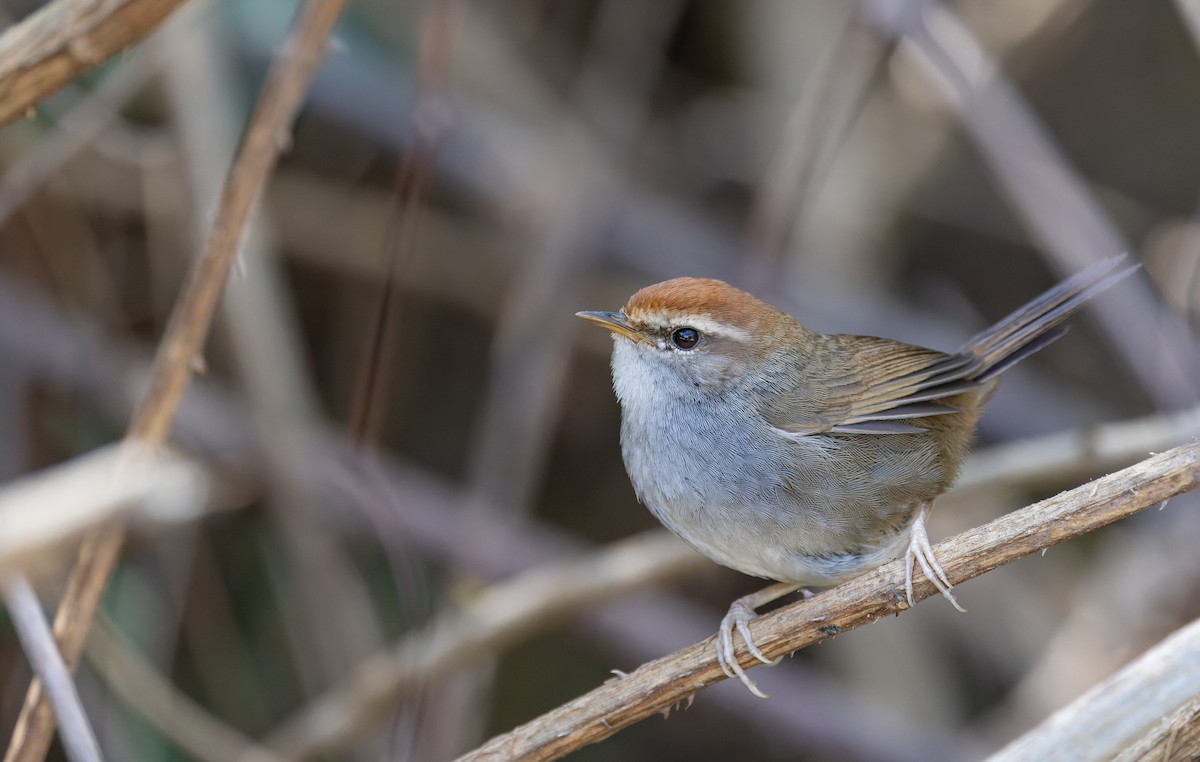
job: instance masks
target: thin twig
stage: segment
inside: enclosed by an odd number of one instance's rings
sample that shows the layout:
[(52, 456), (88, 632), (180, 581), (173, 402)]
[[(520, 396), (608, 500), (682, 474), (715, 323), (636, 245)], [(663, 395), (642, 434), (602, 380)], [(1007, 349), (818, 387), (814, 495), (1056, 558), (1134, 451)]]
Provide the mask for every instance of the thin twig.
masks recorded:
[(212, 316), (245, 232), (248, 218), (260, 199), (267, 180), (283, 147), (288, 143), (288, 132), (308, 85), (325, 54), (326, 41), (346, 0), (308, 0), (298, 13), (298, 17), (271, 70), (225, 184), (215, 220), (203, 252), (195, 264), (166, 331), (152, 369), (149, 389), (134, 416), (128, 437), (154, 444), (164, 439), (209, 328)]
[(58, 650), (35, 593), (26, 579), (18, 575), (8, 575), (2, 582), (4, 600), (28, 659), (45, 686), (49, 699), (59, 723), (63, 744), (72, 762), (100, 762), (101, 757), (97, 740), (85, 713), (71, 675)]
[[(209, 329), (215, 306), (227, 280), (251, 212), (255, 209), (316, 68), (323, 59), (327, 40), (346, 0), (308, 0), (298, 12), (297, 18), (272, 67), (223, 190), (215, 221), (202, 253), (191, 272), (158, 349), (151, 371), (148, 389), (134, 415), (126, 439), (134, 445), (156, 446), (164, 441)], [(53, 625), (67, 665), (76, 666), (90, 624), (115, 564), (124, 538), (123, 526), (115, 525), (86, 536)], [(6, 757), (6, 762), (37, 762), (45, 756), (54, 721), (43, 698), (40, 681), (32, 681)]]
[[(1106, 525), (1200, 484), (1200, 443), (1192, 443), (1152, 457), (1126, 469), (1028, 507), (939, 544), (935, 550), (952, 584), (959, 584), (1009, 562)], [(639, 668), (627, 677), (613, 680), (519, 728), (495, 738), (481, 748), (461, 758), (460, 762), (495, 758), (533, 760), (554, 759), (583, 746), (598, 741), (654, 713), (662, 711), (725, 677), (714, 657), (711, 638)], [(763, 616), (751, 625), (755, 641), (767, 658), (776, 658), (908, 608), (903, 591), (903, 560), (897, 560), (819, 595)], [(937, 591), (924, 577), (914, 586), (917, 599), (924, 599)], [(744, 668), (755, 667), (759, 663), (742, 647), (737, 655)]]
[(445, 101), (454, 55), (457, 20), (453, 0), (441, 0), (428, 4), (421, 24), (420, 45), (411, 109), (415, 130), (397, 168), (392, 197), (393, 212), (388, 215), (384, 244), (386, 274), (382, 282), (375, 313), (358, 376), (350, 420), (351, 437), (368, 447), (377, 444), (381, 427), (386, 416), (387, 390), (391, 388), (394, 349), (399, 345), (398, 334), (402, 306), (395, 280), (396, 274), (409, 269), (418, 249), (422, 214), (421, 201), (432, 174), (448, 119)]
[[(377, 450), (398, 375), (396, 361), (410, 359), (400, 350), (409, 344), (403, 338), (414, 308), (397, 284), (397, 274), (409, 271), (420, 252), (429, 250), (423, 233), (425, 216), (431, 205), (424, 203), (430, 180), (434, 177), (443, 137), (451, 121), (447, 101), (459, 26), (456, 0), (430, 0), (421, 5), (419, 40), (412, 96), (407, 117), (413, 128), (396, 170), (382, 243), (385, 274), (379, 286), (373, 317), (359, 363), (349, 422), (350, 437), (365, 451)], [(396, 757), (449, 757), (473, 743), (484, 733), (466, 728), (469, 718), (482, 716), (482, 708), (444, 705), (431, 714), (420, 742), (446, 735), (437, 731), (447, 729), (458, 740), (454, 751), (417, 751), (415, 727), (423, 713), (422, 696), (414, 695), (411, 702), (394, 713), (393, 738), (406, 740), (406, 749), (392, 749)], [(410, 622), (425, 622), (431, 615), (421, 566), (413, 558), (385, 545), (403, 617)], [(382, 503), (367, 516), (378, 523), (377, 514), (392, 508)], [(472, 703), (480, 701), (487, 691), (469, 691)], [(412, 367), (401, 365), (400, 374), (408, 373)], [(367, 653), (364, 649), (355, 654), (356, 658)], [(442, 691), (443, 695), (463, 694)]]
[(38, 102), (81, 73), (130, 46), (156, 28), (184, 0), (55, 0), (0, 35), (0, 125), (23, 115)]

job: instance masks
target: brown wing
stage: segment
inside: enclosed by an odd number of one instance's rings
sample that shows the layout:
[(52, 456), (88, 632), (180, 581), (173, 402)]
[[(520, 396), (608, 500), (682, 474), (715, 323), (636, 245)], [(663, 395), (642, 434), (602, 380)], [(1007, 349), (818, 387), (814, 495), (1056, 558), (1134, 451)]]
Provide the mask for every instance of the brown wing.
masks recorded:
[[(961, 412), (947, 401), (954, 397), (990, 386), (999, 373), (1062, 336), (1067, 329), (1061, 324), (1095, 296), (1133, 273), (1138, 266), (1121, 267), (1124, 256), (1104, 259), (1051, 288), (966, 343), (957, 353), (947, 354), (886, 339), (846, 335), (822, 336), (821, 360), (796, 369), (775, 398), (769, 398), (761, 413), (776, 427), (794, 434), (837, 433), (882, 434), (915, 433), (926, 429), (905, 421)], [(979, 398), (965, 400), (977, 406)]]
[(802, 369), (781, 393), (769, 396), (762, 412), (770, 424), (786, 432), (797, 434), (837, 433), (878, 434), (916, 433), (925, 429), (904, 421), (959, 412), (959, 408), (939, 402), (981, 386), (968, 377), (979, 370), (979, 360), (969, 355), (953, 355), (885, 339), (859, 336), (838, 335), (826, 337), (822, 361), (823, 377), (814, 376), (815, 368)]

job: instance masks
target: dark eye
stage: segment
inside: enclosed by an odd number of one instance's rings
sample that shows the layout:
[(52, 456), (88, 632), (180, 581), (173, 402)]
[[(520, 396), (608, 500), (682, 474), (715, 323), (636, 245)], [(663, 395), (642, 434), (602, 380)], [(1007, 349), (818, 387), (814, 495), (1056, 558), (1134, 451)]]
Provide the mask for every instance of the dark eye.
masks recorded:
[(689, 327), (682, 327), (673, 331), (670, 338), (673, 344), (680, 349), (685, 350), (689, 350), (695, 347), (700, 339), (700, 332), (693, 328)]

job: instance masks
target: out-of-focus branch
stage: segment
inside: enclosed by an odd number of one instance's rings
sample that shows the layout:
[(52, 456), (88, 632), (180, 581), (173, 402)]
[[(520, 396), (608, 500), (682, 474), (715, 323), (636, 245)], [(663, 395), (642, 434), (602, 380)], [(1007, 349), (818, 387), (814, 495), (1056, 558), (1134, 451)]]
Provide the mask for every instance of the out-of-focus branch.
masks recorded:
[(201, 467), (194, 463), (167, 453), (123, 452), (114, 446), (98, 450), (74, 460), (17, 480), (0, 488), (0, 572), (26, 571), (65, 559), (65, 552), (86, 531), (108, 522), (135, 515), (157, 520), (185, 520), (198, 514), (206, 502), (208, 480)]
[[(926, 0), (865, 0), (862, 6), (882, 32), (898, 37), (904, 51), (911, 54), (959, 113), (965, 129), (996, 178), (997, 184), (1062, 277), (1100, 258), (1127, 253), (1131, 245), (1101, 207), (1024, 99), (966, 27), (943, 4)], [(1200, 352), (1186, 334), (1182, 321), (1167, 309), (1146, 280), (1132, 279), (1134, 285), (1096, 303), (1096, 314), (1116, 346), (1122, 350), (1128, 367), (1164, 408), (1196, 403), (1197, 394), (1193, 380), (1200, 371)]]
[(391, 709), (398, 698), (481, 655), (495, 654), (503, 646), (586, 606), (632, 590), (660, 584), (695, 568), (696, 553), (665, 531), (651, 531), (578, 558), (544, 565), (489, 589), (456, 612), (443, 617), (426, 630), (363, 662), (347, 682), (303, 709), (271, 735), (268, 746), (286, 758), (301, 759), (332, 752), (353, 741), (359, 732)]
[(1070, 748), (1072, 758), (1083, 760), (1108, 760), (1135, 747), (1139, 754), (1128, 759), (1148, 759), (1143, 754), (1157, 750), (1154, 759), (1195, 759), (1200, 749), (1200, 728), (1195, 721), (1200, 695), (1200, 620), (1178, 631), (1109, 678), (991, 757), (988, 762), (1012, 762), (1053, 758)]
[(0, 124), (6, 123), (24, 114), (38, 102), (81, 73), (133, 44), (156, 28), (184, 0), (55, 0), (0, 35)]
[(148, 390), (134, 415), (128, 438), (153, 443), (164, 440), (184, 389), (189, 381), (212, 320), (213, 313), (245, 233), (247, 221), (256, 208), (311, 78), (324, 57), (328, 37), (345, 1), (320, 2), (308, 0), (300, 10), (292, 30), (272, 68), (222, 192), (216, 217), (202, 253), (189, 276), (155, 359)]
[(992, 446), (973, 455), (967, 460), (955, 489), (964, 490), (984, 489), (1002, 484), (1010, 486), (1055, 480), (1064, 481), (1128, 463), (1146, 454), (1162, 450), (1200, 434), (1200, 406), (1183, 411), (1116, 422)]
[(0, 581), (6, 606), (30, 663), (45, 686), (50, 702), (59, 721), (64, 746), (72, 762), (101, 762), (99, 746), (90, 723), (84, 711), (69, 670), (57, 648), (57, 644), (42, 612), (36, 595), (26, 578), (16, 575), (5, 575)]
[[(1200, 485), (1200, 444), (1192, 442), (949, 539), (935, 549), (951, 583), (956, 585), (1024, 556), (1081, 535)], [(643, 666), (629, 676), (612, 681), (498, 738), (459, 760), (493, 759), (552, 760), (583, 746), (598, 741), (654, 713), (662, 711), (725, 677), (713, 656), (712, 638)], [(778, 657), (906, 609), (903, 591), (904, 568), (902, 558), (808, 600), (774, 611), (751, 624), (755, 641), (768, 658)], [(922, 599), (937, 592), (923, 576), (915, 586), (916, 598)], [(742, 646), (737, 657), (745, 668), (759, 664)]]
[(758, 290), (769, 281), (769, 274), (776, 271), (792, 236), (792, 232), (803, 214), (831, 157), (845, 139), (852, 121), (858, 112), (879, 65), (894, 43), (866, 22), (859, 10), (853, 10), (834, 46), (789, 116), (782, 141), (757, 192), (748, 231), (748, 264), (753, 268), (748, 283), (752, 290)]
[[(222, 300), (223, 332), (235, 357), (240, 388), (244, 390), (253, 428), (260, 443), (269, 499), (296, 570), (296, 614), (304, 624), (287, 632), (303, 631), (307, 636), (294, 640), (303, 684), (313, 692), (332, 681), (383, 643), (362, 586), (355, 583), (350, 563), (334, 537), (317, 526), (319, 490), (311, 481), (306, 462), (305, 434), (319, 407), (309, 378), (295, 310), (278, 257), (269, 213), (250, 218), (239, 253), (239, 276), (228, 285)], [(162, 31), (162, 40), (173, 52), (165, 67), (168, 100), (178, 132), (182, 163), (191, 195), (200, 202), (187, 222), (200, 240), (210, 217), (209, 208), (219, 200), (225, 169), (236, 154), (240, 124), (237, 81), (221, 43), (222, 34), (215, 19), (198, 12), (203, 7), (190, 7)], [(169, 228), (173, 222), (160, 214), (159, 223)]]
[[(310, 0), (302, 6), (270, 72), (225, 185), (210, 236), (188, 279), (156, 354), (147, 389), (133, 417), (126, 440), (133, 446), (154, 446), (164, 441), (184, 390), (191, 377), (209, 329), (216, 304), (226, 282), (249, 217), (256, 206), (285, 141), (280, 138), (288, 131), (317, 67), (323, 59), (328, 38), (344, 4), (344, 0)], [(124, 535), (123, 527), (118, 523), (86, 536), (53, 625), (66, 663), (75, 667), (94, 614), (118, 557)], [(5, 759), (9, 762), (37, 762), (44, 757), (53, 728), (53, 717), (43, 698), (39, 680), (32, 682)]]
[(65, 163), (97, 139), (119, 116), (120, 108), (139, 91), (156, 71), (165, 51), (149, 45), (127, 60), (63, 115), (56, 125), (58, 129), (8, 167), (0, 179), (0, 224), (5, 221)]
[(1196, 46), (1200, 51), (1200, 0), (1176, 0), (1175, 4), (1189, 31)]
[(173, 686), (121, 636), (104, 617), (100, 617), (89, 639), (87, 650), (88, 660), (112, 690), (157, 728), (191, 754), (206, 762), (282, 762), (280, 758), (214, 717)]

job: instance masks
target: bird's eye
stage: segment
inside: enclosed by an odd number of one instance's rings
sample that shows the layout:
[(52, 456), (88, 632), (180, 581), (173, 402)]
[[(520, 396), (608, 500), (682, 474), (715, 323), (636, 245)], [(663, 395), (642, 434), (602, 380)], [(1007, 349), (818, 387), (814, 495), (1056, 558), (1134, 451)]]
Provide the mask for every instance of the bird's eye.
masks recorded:
[(685, 350), (689, 350), (695, 347), (700, 339), (700, 332), (693, 328), (689, 327), (682, 327), (673, 331), (670, 338), (673, 344), (680, 349)]

